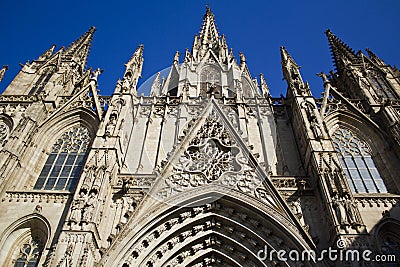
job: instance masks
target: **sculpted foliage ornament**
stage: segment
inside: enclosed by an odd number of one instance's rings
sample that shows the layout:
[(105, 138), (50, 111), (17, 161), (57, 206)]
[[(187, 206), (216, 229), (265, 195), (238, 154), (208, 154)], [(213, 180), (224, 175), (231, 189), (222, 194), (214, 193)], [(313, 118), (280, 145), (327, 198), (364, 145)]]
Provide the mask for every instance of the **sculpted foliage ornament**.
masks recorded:
[(257, 173), (246, 154), (239, 148), (239, 144), (232, 137), (232, 135), (215, 110), (212, 110), (208, 116), (202, 123), (202, 125), (189, 142), (186, 148), (176, 160), (172, 159), (169, 165), (169, 171), (162, 183), (162, 188), (158, 191), (157, 196), (161, 198), (166, 198), (179, 192), (182, 192), (191, 188), (207, 185), (213, 183), (217, 185), (240, 191), (254, 196), (269, 204), (274, 203), (267, 188), (263, 184), (263, 180)]

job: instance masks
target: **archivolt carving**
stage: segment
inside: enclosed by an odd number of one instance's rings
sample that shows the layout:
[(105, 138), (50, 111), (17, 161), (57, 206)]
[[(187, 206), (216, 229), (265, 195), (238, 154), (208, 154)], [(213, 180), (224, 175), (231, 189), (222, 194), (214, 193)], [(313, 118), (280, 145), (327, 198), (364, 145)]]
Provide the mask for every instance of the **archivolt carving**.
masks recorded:
[[(162, 219), (157, 225), (145, 232), (125, 254), (122, 261), (130, 266), (188, 266), (200, 262), (209, 260), (204, 256), (210, 251), (223, 255), (228, 255), (232, 262), (224, 266), (263, 266), (272, 262), (261, 262), (256, 253), (266, 245), (270, 248), (289, 250), (294, 249), (293, 240), (281, 234), (279, 230), (275, 229), (276, 225), (261, 222), (259, 217), (244, 212), (218, 201), (210, 204), (195, 207), (179, 209), (166, 220)], [(291, 261), (285, 263), (291, 266)]]

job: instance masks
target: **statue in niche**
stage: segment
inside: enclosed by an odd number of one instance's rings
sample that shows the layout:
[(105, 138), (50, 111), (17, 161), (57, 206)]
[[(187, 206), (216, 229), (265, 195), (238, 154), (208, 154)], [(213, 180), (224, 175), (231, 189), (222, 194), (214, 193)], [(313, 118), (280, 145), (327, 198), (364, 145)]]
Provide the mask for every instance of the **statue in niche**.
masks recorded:
[(110, 117), (109, 121), (106, 126), (106, 128), (105, 135), (107, 136), (111, 136), (113, 133), (116, 126), (117, 120), (117, 115), (115, 114), (111, 114)]
[(340, 225), (348, 224), (347, 217), (347, 213), (345, 207), (343, 198), (342, 198), (337, 195), (333, 198), (333, 206), (335, 210)]
[(358, 224), (359, 222), (356, 204), (352, 201), (348, 195), (346, 195), (344, 199), (344, 205), (345, 207), (348, 220), (348, 221), (351, 225)]
[(85, 206), (85, 204), (87, 201), (87, 197), (85, 193), (86, 192), (81, 191), (79, 197), (73, 201), (73, 203), (71, 209), (70, 221), (74, 221), (72, 222), (78, 223), (81, 221), (82, 217), (82, 212)]
[(130, 82), (131, 78), (130, 80), (130, 75), (127, 74), (123, 79), (122, 83), (122, 87), (123, 91), (124, 92), (128, 91), (130, 86), (131, 80)]
[(323, 135), (321, 127), (317, 121), (316, 117), (314, 117), (310, 123), (310, 127), (316, 139), (319, 139), (323, 137)]
[(85, 203), (84, 208), (82, 218), (83, 221), (88, 222), (92, 221), (92, 220), (94, 213), (95, 206), (97, 205), (97, 200), (96, 193), (91, 191), (90, 196)]
[(304, 216), (303, 216), (301, 204), (299, 198), (291, 203), (294, 211), (294, 214), (298, 219), (302, 227), (306, 228), (307, 231), (309, 227), (308, 224), (307, 226), (304, 220)]

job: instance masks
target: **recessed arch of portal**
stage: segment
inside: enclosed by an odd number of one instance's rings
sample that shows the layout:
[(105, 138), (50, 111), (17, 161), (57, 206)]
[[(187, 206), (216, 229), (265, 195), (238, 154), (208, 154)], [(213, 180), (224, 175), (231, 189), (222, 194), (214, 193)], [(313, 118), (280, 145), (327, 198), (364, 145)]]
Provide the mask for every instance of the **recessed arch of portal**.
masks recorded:
[[(264, 249), (265, 245), (272, 250), (280, 250), (280, 249), (301, 251), (310, 248), (298, 232), (287, 230), (291, 228), (278, 222), (271, 216), (274, 216), (246, 202), (230, 196), (223, 196), (210, 203), (203, 204), (198, 200), (196, 205), (187, 205), (171, 206), (163, 212), (157, 215), (155, 219), (146, 218), (147, 225), (140, 228), (139, 232), (131, 228), (131, 233), (136, 232), (135, 236), (127, 237), (119, 242), (119, 246), (111, 249), (105, 266), (115, 263), (131, 266), (168, 266), (169, 262), (176, 264), (196, 263), (206, 251), (219, 251), (220, 255), (230, 254), (229, 262), (240, 262), (245, 259), (247, 263), (252, 262), (256, 267), (265, 265), (257, 256), (258, 251)], [(313, 267), (313, 262), (308, 264)], [(210, 195), (204, 197), (209, 199)]]

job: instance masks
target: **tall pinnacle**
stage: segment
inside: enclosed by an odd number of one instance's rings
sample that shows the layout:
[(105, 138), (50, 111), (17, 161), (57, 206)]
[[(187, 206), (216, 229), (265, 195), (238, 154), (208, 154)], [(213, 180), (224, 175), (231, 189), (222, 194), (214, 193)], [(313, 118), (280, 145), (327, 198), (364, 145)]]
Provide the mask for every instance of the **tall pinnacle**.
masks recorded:
[(209, 7), (207, 6), (205, 15), (203, 17), (203, 21), (200, 33), (197, 35), (195, 37), (192, 48), (192, 54), (194, 58), (199, 60), (203, 58), (209, 50), (213, 51), (216, 56), (223, 60), (227, 57), (228, 53), (226, 42), (225, 38), (220, 38), (217, 28), (214, 15)]
[(336, 68), (339, 70), (345, 66), (343, 65), (350, 63), (354, 63), (358, 61), (358, 58), (354, 50), (352, 49), (346, 44), (336, 36), (335, 36), (329, 29), (325, 31), (326, 36), (327, 36), (330, 48)]
[(4, 65), (0, 70), (0, 82), (2, 81), (5, 75), (6, 70), (8, 70), (8, 65)]
[(142, 68), (144, 60), (143, 58), (143, 54), (144, 46), (140, 44), (130, 59), (125, 65), (126, 69), (123, 77), (121, 87), (122, 85), (122, 91), (125, 92), (129, 92), (135, 95), (137, 95), (136, 87), (138, 80), (141, 76)]
[(281, 46), (280, 48), (281, 56), (281, 61), (284, 78), (287, 81), (289, 88), (296, 91), (305, 89), (308, 85), (303, 82), (300, 72), (300, 68), (288, 52), (285, 47)]
[(214, 47), (218, 45), (219, 37), (219, 35), (215, 22), (214, 14), (212, 12), (209, 6), (206, 7), (206, 12), (203, 18), (203, 22), (199, 37), (200, 37), (200, 43), (204, 45), (204, 44), (208, 44), (210, 46)]
[(74, 61), (80, 65), (82, 71), (84, 70), (89, 52), (93, 38), (94, 33), (95, 31), (95, 27), (91, 27), (88, 31), (84, 33), (81, 37), (74, 42), (66, 49), (65, 53), (65, 57)]
[(144, 45), (140, 44), (130, 59), (125, 65), (126, 66), (126, 70), (125, 74), (126, 76), (127, 72), (133, 72), (134, 69), (137, 68), (138, 72), (141, 73), (143, 61), (144, 61), (143, 56)]

